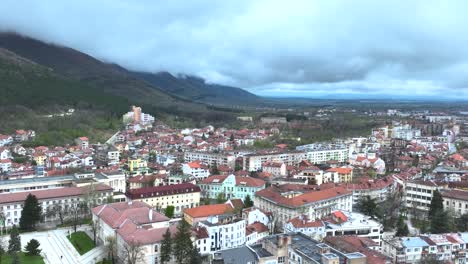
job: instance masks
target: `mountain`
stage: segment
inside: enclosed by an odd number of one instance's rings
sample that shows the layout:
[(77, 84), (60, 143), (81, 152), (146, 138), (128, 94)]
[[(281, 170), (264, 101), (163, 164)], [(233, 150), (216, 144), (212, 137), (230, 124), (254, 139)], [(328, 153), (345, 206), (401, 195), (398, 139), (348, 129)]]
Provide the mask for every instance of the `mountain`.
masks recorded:
[(159, 88), (171, 94), (199, 102), (226, 105), (250, 105), (261, 102), (261, 98), (243, 89), (234, 87), (207, 83), (204, 79), (194, 76), (179, 76), (177, 77), (167, 72), (152, 73), (134, 72), (134, 76), (138, 77)]

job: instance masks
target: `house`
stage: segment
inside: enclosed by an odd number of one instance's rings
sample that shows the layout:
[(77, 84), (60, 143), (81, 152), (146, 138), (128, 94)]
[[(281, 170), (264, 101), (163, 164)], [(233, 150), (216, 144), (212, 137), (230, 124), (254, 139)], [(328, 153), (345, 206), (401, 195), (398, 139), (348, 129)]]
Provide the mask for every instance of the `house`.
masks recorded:
[(339, 167), (335, 168), (331, 168), (326, 171), (329, 172), (334, 172), (338, 174), (339, 182), (342, 183), (351, 182), (353, 178), (353, 168), (351, 167)]
[(210, 247), (210, 251), (213, 252), (226, 249), (238, 247), (244, 245), (246, 241), (246, 225), (245, 220), (241, 218), (234, 214), (224, 214), (222, 215), (209, 216), (207, 220), (202, 221), (198, 222), (198, 225), (206, 229), (211, 240)]
[(192, 162), (186, 163), (182, 165), (182, 170), (184, 174), (192, 175), (195, 179), (200, 180), (202, 180), (206, 178), (210, 175), (209, 167), (207, 165), (203, 164), (199, 161), (194, 161)]
[(0, 147), (0, 159), (8, 159), (12, 157), (9, 149), (5, 147)]
[(285, 176), (287, 175), (286, 164), (281, 162), (264, 162), (266, 163), (262, 164), (262, 172), (266, 172), (278, 177), (279, 176)]
[(76, 139), (75, 138), (75, 143), (82, 149), (88, 149), (89, 147), (89, 139), (86, 137), (80, 137)]
[(8, 145), (12, 143), (13, 142), (13, 138), (12, 136), (0, 134), (0, 147)]
[(12, 166), (12, 161), (9, 159), (0, 159), (0, 171), (3, 173), (9, 172), (11, 170)]

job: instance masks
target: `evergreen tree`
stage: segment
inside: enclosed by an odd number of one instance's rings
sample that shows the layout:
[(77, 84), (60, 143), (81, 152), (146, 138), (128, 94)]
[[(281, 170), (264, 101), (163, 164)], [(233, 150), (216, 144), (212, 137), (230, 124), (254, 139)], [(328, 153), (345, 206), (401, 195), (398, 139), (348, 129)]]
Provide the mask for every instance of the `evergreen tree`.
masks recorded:
[(40, 255), (41, 251), (41, 249), (39, 249), (40, 243), (35, 239), (31, 239), (27, 244), (25, 247), (26, 255), (31, 256), (36, 256)]
[(160, 263), (163, 264), (169, 262), (171, 258), (172, 250), (172, 243), (171, 234), (169, 228), (167, 228), (165, 233), (163, 236), (163, 241), (161, 242), (160, 259)]
[(430, 229), (431, 233), (437, 234), (449, 232), (449, 224), (447, 220), (447, 216), (448, 217), (446, 212), (442, 210), (440, 210), (433, 213), (434, 215), (429, 219), (431, 219), (430, 224)]
[(10, 238), (9, 242), (8, 251), (10, 253), (17, 252), (21, 251), (21, 242), (18, 229), (17, 230), (16, 226), (13, 226), (10, 233)]
[(217, 203), (219, 204), (224, 203), (226, 202), (225, 195), (224, 193), (219, 193), (216, 198)]
[(251, 199), (250, 195), (247, 195), (244, 200), (244, 208), (249, 208), (253, 206), (254, 205), (252, 200)]
[(207, 138), (205, 134), (203, 132), (202, 136), (202, 140), (204, 140), (204, 142)]
[(235, 141), (234, 134), (231, 134), (230, 139), (231, 142), (234, 142)]
[(397, 230), (395, 236), (401, 237), (402, 236), (408, 236), (409, 232), (408, 226), (406, 224), (404, 220), (403, 216), (400, 215), (397, 225)]
[(36, 196), (29, 194), (25, 200), (21, 215), (20, 222), (19, 224), (21, 229), (25, 230), (29, 230), (34, 228), (37, 222), (39, 222), (41, 218), (41, 214), (42, 210), (36, 197)]
[(176, 262), (179, 264), (187, 264), (191, 261), (192, 249), (193, 246), (191, 238), (190, 225), (183, 219), (177, 227), (177, 231), (174, 240), (174, 252), (176, 252)]
[(369, 196), (365, 196), (358, 201), (357, 206), (357, 210), (362, 213), (371, 217), (381, 218), (381, 217), (383, 213), (381, 208), (377, 205), (376, 201)]
[(461, 217), (456, 219), (456, 227), (459, 232), (464, 232), (468, 231), (468, 213), (466, 213), (461, 216)]
[(435, 190), (432, 197), (429, 212), (429, 219), (430, 219), (441, 211), (445, 210), (444, 209), (443, 204), (443, 199), (439, 191), (437, 190)]
[(171, 205), (169, 205), (165, 208), (164, 212), (165, 216), (169, 218), (173, 218), (174, 217), (174, 213), (175, 207)]
[(200, 264), (202, 263), (202, 259), (198, 249), (195, 245), (192, 249), (190, 259), (190, 264)]
[(219, 175), (220, 173), (218, 169), (217, 165), (214, 165), (211, 169), (212, 174), (215, 175)]

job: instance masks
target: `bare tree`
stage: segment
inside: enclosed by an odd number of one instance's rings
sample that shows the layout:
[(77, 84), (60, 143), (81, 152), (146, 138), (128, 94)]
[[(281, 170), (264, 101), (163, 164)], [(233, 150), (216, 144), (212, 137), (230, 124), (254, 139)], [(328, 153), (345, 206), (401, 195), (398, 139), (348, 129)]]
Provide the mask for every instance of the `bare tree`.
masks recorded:
[(141, 261), (144, 261), (144, 256), (143, 249), (142, 245), (138, 242), (134, 240), (131, 241), (127, 243), (126, 244), (125, 242), (123, 247), (124, 259), (125, 263), (130, 264), (135, 264)]
[(78, 201), (78, 202), (75, 203), (71, 205), (70, 210), (71, 218), (73, 226), (74, 232), (76, 232), (78, 224), (80, 223), (87, 208), (86, 204), (83, 202)]
[(106, 237), (106, 239), (108, 252), (108, 256), (111, 261), (112, 264), (116, 263), (115, 262), (116, 250), (117, 252), (116, 237), (114, 236), (110, 236)]
[(91, 222), (91, 227), (93, 234), (93, 240), (95, 244), (96, 246), (97, 244), (97, 233), (99, 232), (100, 228), (100, 224), (99, 220), (95, 220)]

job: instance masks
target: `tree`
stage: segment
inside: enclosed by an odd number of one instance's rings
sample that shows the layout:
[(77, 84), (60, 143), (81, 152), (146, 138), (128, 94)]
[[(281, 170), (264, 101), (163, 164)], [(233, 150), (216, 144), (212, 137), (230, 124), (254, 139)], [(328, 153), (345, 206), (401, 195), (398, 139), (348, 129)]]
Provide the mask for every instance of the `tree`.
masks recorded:
[(165, 208), (164, 213), (164, 215), (169, 218), (173, 218), (174, 217), (174, 213), (175, 207), (171, 205), (169, 205)]
[(456, 219), (456, 227), (459, 232), (464, 232), (468, 231), (468, 213), (465, 213), (460, 217)]
[(24, 203), (19, 224), (20, 225), (20, 229), (25, 230), (30, 230), (34, 228), (37, 222), (39, 222), (41, 218), (41, 214), (42, 210), (36, 197), (37, 196), (31, 195), (33, 194), (28, 194)]
[(204, 140), (204, 142), (207, 138), (205, 134), (203, 132), (202, 136), (202, 140)]
[(440, 212), (444, 210), (443, 203), (443, 199), (439, 191), (437, 190), (436, 189), (433, 193), (433, 197), (432, 197), (430, 206), (429, 211), (429, 218), (431, 218)]
[(219, 193), (216, 198), (218, 204), (224, 203), (226, 202), (225, 195), (224, 193)]
[(115, 262), (115, 257), (117, 248), (116, 245), (116, 240), (115, 236), (107, 236), (106, 238), (107, 244), (108, 254), (112, 264), (116, 263)]
[(383, 214), (381, 208), (377, 205), (376, 201), (369, 196), (365, 196), (360, 199), (357, 204), (357, 210), (362, 213), (371, 217), (381, 218)]
[(253, 206), (254, 205), (252, 200), (251, 199), (250, 195), (247, 195), (244, 200), (244, 208), (249, 208)]
[(230, 139), (231, 142), (234, 142), (235, 141), (234, 134), (231, 134)]
[(21, 242), (18, 229), (17, 230), (16, 226), (13, 226), (10, 233), (10, 238), (9, 242), (8, 251), (10, 253), (17, 252), (21, 251)]
[(144, 261), (144, 255), (143, 248), (139, 242), (135, 241), (129, 241), (129, 243), (124, 243), (123, 249), (125, 262), (129, 264), (136, 264), (140, 262)]
[(215, 175), (219, 175), (220, 173), (218, 169), (217, 165), (214, 165), (211, 169), (212, 174)]
[(195, 245), (194, 247), (192, 247), (190, 258), (190, 264), (200, 264), (202, 263), (202, 259), (198, 249)]
[(401, 214), (397, 223), (397, 230), (395, 236), (401, 237), (402, 236), (408, 236), (409, 232), (408, 226), (407, 225), (404, 220), (404, 218)]
[(190, 225), (183, 219), (177, 227), (177, 231), (174, 240), (174, 252), (177, 252), (176, 256), (176, 260), (178, 264), (187, 264), (190, 262), (193, 244), (191, 238)]
[(71, 217), (73, 227), (75, 234), (77, 231), (77, 227), (81, 220), (83, 215), (87, 208), (86, 203), (84, 202), (77, 202), (73, 204), (72, 204), (70, 208)]
[(161, 243), (160, 258), (160, 263), (163, 264), (169, 261), (170, 261), (172, 252), (172, 245), (171, 234), (169, 228), (167, 228), (165, 234), (163, 235), (163, 239)]
[(25, 247), (26, 255), (31, 256), (39, 256), (41, 252), (41, 249), (39, 249), (40, 245), (39, 241), (38, 241), (35, 239), (31, 239), (27, 244)]
[(92, 221), (91, 226), (92, 231), (93, 235), (93, 240), (95, 245), (97, 245), (97, 233), (98, 233), (100, 228), (99, 221), (95, 220), (97, 221)]
[(376, 177), (376, 171), (373, 169), (369, 169), (368, 171), (367, 169), (367, 173), (370, 178), (373, 179)]

